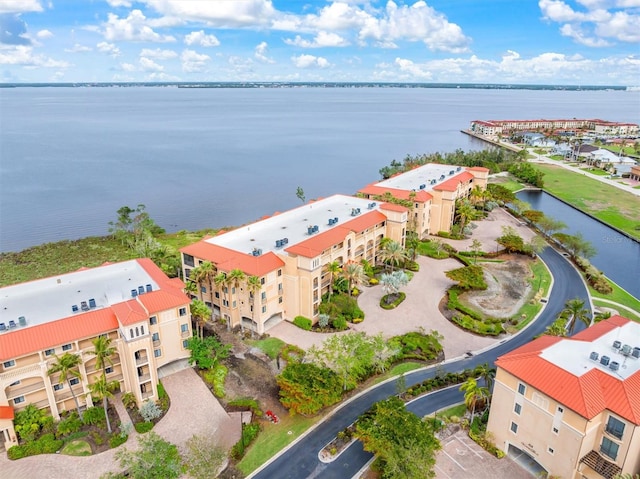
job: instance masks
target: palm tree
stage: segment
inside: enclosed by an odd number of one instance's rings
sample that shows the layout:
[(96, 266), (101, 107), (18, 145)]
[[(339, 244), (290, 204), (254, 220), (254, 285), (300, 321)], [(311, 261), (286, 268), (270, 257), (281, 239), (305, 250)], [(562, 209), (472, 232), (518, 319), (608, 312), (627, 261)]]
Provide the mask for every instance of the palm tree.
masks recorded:
[(391, 264), (393, 271), (393, 265), (397, 266), (407, 260), (407, 256), (406, 252), (400, 243), (392, 240), (390, 240), (384, 244), (380, 252), (380, 257), (383, 262), (387, 262)]
[[(246, 286), (250, 296), (252, 319), (253, 324), (256, 325), (255, 318), (255, 305), (256, 303), (255, 298), (257, 293), (261, 290), (262, 286), (261, 280), (258, 276), (252, 275), (247, 278)], [(252, 337), (254, 332), (254, 328), (252, 328)]]
[[(120, 384), (116, 381), (112, 381), (115, 385), (109, 383), (106, 379), (106, 368), (107, 364), (112, 366), (113, 362), (111, 358), (116, 352), (117, 348), (111, 345), (112, 339), (104, 334), (95, 338), (92, 342), (94, 349), (88, 353), (96, 357), (95, 368), (102, 370), (102, 374), (95, 384), (100, 380), (100, 385), (95, 387), (98, 392), (96, 397), (103, 400), (103, 406), (107, 422), (107, 428), (109, 433), (111, 433), (111, 428), (108, 416), (108, 398), (113, 396), (110, 391), (106, 391), (110, 394), (103, 393), (111, 386), (113, 390)], [(92, 395), (94, 391), (91, 389)]]
[(588, 328), (591, 324), (591, 319), (589, 316), (589, 311), (585, 307), (585, 301), (577, 298), (566, 301), (564, 310), (562, 312), (569, 315), (569, 319), (566, 327), (569, 335), (572, 335), (578, 321), (582, 322)]
[(476, 370), (479, 374), (479, 376), (485, 383), (485, 385), (489, 391), (491, 391), (493, 384), (495, 380), (495, 376), (496, 372), (495, 369), (491, 368), (488, 363), (484, 363), (476, 368)]
[(95, 381), (95, 382), (89, 385), (91, 396), (103, 401), (103, 406), (105, 413), (107, 428), (107, 430), (110, 434), (112, 431), (108, 414), (108, 399), (113, 398), (113, 393), (119, 386), (119, 382), (115, 380), (113, 381), (107, 381), (106, 375), (100, 375)]
[(334, 261), (327, 264), (327, 273), (329, 273), (329, 278), (330, 282), (329, 287), (329, 292), (328, 296), (330, 301), (333, 290), (333, 284), (334, 278), (338, 276), (342, 269), (341, 265), (338, 261)]
[(198, 289), (197, 284), (193, 281), (187, 281), (184, 288), (184, 292), (191, 298), (193, 298), (197, 295)]
[(190, 305), (190, 312), (192, 317), (195, 321), (197, 325), (198, 329), (198, 334), (201, 339), (203, 338), (203, 332), (204, 326), (209, 318), (211, 317), (211, 311), (207, 305), (202, 301), (194, 298)]
[(71, 391), (72, 396), (75, 402), (78, 414), (82, 421), (83, 417), (79, 403), (71, 384), (71, 377), (75, 378), (82, 379), (81, 373), (77, 369), (82, 362), (80, 356), (68, 352), (60, 357), (54, 354), (56, 360), (46, 373), (49, 375), (60, 373), (59, 380), (62, 382), (66, 381)]
[(456, 204), (455, 218), (460, 227), (460, 231), (462, 234), (464, 229), (470, 221), (472, 219), (475, 217), (475, 209), (468, 200), (463, 200), (461, 201), (457, 201)]
[(474, 423), (473, 422), (475, 411), (478, 406), (484, 407), (489, 396), (489, 391), (487, 387), (479, 386), (475, 378), (470, 378), (459, 387), (459, 391), (464, 391), (464, 402), (468, 409), (471, 410), (471, 415), (470, 424)]
[[(227, 292), (226, 294), (228, 283), (227, 274), (223, 272), (220, 272), (214, 277), (214, 281), (218, 289), (221, 289), (223, 292), (224, 300), (228, 305)], [(230, 315), (228, 315), (229, 319), (227, 321), (227, 330), (230, 330)]]
[(349, 289), (349, 296), (351, 296), (352, 287), (359, 284), (364, 281), (365, 276), (364, 271), (362, 265), (355, 263), (349, 262), (344, 268), (342, 273), (344, 278), (348, 281)]
[[(217, 271), (215, 267), (212, 263), (208, 261), (204, 261), (191, 271), (191, 275), (194, 281), (200, 285), (203, 283), (207, 283), (209, 287), (210, 299), (211, 304), (213, 304), (214, 296), (213, 287), (214, 281)], [(197, 288), (200, 290), (202, 288)]]
[[(238, 294), (237, 290), (240, 286), (240, 284), (246, 280), (246, 274), (242, 270), (238, 269), (233, 269), (227, 277), (228, 284), (232, 286), (236, 289), (236, 295)], [(244, 328), (241, 319), (240, 321), (241, 329), (244, 333)]]

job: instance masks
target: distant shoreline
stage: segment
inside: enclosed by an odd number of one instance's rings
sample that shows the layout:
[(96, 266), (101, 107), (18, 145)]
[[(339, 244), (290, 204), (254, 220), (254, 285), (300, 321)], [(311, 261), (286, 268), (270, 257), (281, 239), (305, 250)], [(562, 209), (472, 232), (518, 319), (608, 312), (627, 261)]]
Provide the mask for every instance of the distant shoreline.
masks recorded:
[(482, 89), (513, 90), (541, 90), (564, 91), (605, 91), (609, 90), (624, 91), (632, 91), (638, 87), (615, 85), (546, 85), (524, 84), (497, 84), (475, 83), (409, 83), (361, 82), (105, 82), (27, 83), (0, 83), (0, 88), (27, 88), (50, 87), (62, 88), (113, 87), (166, 87), (203, 89), (210, 88), (414, 88), (437, 89)]

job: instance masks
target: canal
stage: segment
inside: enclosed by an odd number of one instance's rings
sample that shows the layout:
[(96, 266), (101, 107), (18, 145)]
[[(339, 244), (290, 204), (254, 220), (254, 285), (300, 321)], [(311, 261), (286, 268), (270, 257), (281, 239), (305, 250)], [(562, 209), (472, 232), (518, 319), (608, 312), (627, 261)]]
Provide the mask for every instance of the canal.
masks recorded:
[(547, 216), (564, 222), (568, 227), (561, 232), (574, 235), (580, 232), (584, 238), (591, 243), (597, 252), (590, 260), (592, 264), (602, 271), (608, 277), (637, 298), (640, 298), (640, 243), (625, 236), (576, 209), (558, 200), (545, 192), (537, 191), (521, 191), (515, 195), (521, 200), (530, 204), (532, 209), (542, 211)]

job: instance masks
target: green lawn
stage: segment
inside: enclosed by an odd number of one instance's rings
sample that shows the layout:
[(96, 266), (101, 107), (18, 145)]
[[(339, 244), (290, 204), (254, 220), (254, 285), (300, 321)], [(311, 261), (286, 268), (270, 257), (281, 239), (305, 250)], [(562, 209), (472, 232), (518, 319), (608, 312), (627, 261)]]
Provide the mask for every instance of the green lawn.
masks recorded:
[(260, 349), (272, 359), (275, 359), (278, 355), (280, 351), (285, 344), (285, 342), (277, 338), (269, 338), (262, 340), (250, 340), (246, 342), (251, 345)]
[(463, 403), (452, 407), (442, 411), (436, 413), (436, 417), (441, 418), (449, 418), (453, 416), (459, 417), (459, 418), (463, 417), (467, 410), (467, 406)]
[(88, 456), (92, 455), (92, 450), (90, 444), (85, 441), (81, 439), (77, 439), (79, 440), (74, 440), (66, 444), (60, 452), (61, 454), (73, 456)]
[(295, 416), (286, 416), (280, 417), (278, 424), (267, 424), (262, 432), (258, 436), (247, 451), (246, 454), (236, 467), (246, 475), (248, 475), (297, 438), (319, 420), (321, 416), (311, 418), (307, 418), (297, 415)]
[(595, 175), (602, 176), (609, 176), (611, 173), (598, 168), (594, 168), (589, 167), (585, 168), (581, 168), (581, 170), (588, 172)]
[(511, 175), (507, 175), (505, 176), (494, 176), (489, 179), (489, 183), (495, 184), (499, 184), (513, 192), (523, 189), (525, 185), (521, 183)]
[(602, 294), (590, 287), (589, 291), (592, 297), (613, 301), (626, 307), (640, 314), (640, 300), (636, 298), (632, 295), (621, 288), (615, 283), (609, 280), (609, 282), (613, 289), (612, 293), (608, 295)]
[(620, 315), (632, 320), (640, 322), (640, 315), (630, 309), (625, 308), (620, 306), (616, 306), (596, 298), (593, 298), (592, 301), (594, 305), (599, 307), (616, 309)]
[(631, 194), (601, 182), (559, 167), (547, 165), (535, 165), (546, 174), (544, 178), (545, 189), (580, 209), (589, 213), (605, 222), (622, 230), (635, 237), (640, 239), (640, 198)]
[(444, 259), (449, 257), (449, 254), (444, 250), (438, 251), (436, 247), (436, 242), (432, 241), (420, 241), (418, 244), (417, 251), (419, 255), (427, 256), (438, 259)]

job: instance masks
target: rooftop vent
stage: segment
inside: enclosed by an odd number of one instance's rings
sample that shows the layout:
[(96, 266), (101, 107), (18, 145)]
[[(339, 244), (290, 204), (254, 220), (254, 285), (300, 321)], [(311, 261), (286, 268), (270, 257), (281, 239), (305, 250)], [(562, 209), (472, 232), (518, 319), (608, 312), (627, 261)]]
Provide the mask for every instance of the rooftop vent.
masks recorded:
[(152, 292), (153, 288), (151, 284), (146, 284), (146, 292)]
[(17, 326), (15, 321), (14, 320), (10, 320), (9, 323), (8, 328), (11, 329), (16, 328), (16, 326)]
[(137, 291), (136, 289), (132, 289), (131, 292), (131, 296), (135, 298), (136, 296), (137, 298)]
[(368, 209), (372, 209), (376, 207), (376, 202), (373, 202), (368, 204)]
[(591, 352), (590, 355), (590, 359), (596, 361), (598, 360), (599, 356), (600, 355), (596, 352)]
[(356, 216), (360, 214), (361, 212), (360, 208), (352, 208), (351, 211), (351, 216)]
[(256, 256), (256, 257), (261, 255), (262, 253), (262, 249), (256, 248), (254, 248), (251, 253), (253, 255), (251, 256)]
[(445, 175), (441, 175), (440, 178), (440, 180), (443, 180), (445, 177)]
[(437, 180), (435, 179), (431, 179), (430, 184), (432, 185), (436, 184)]
[(632, 357), (637, 358), (635, 359), (640, 358), (640, 347), (634, 347), (632, 353), (631, 352)]
[(456, 170), (457, 171), (461, 171), (462, 167), (460, 166), (458, 166)]
[(319, 230), (319, 226), (317, 225), (313, 225), (315, 226), (308, 226), (308, 227), (307, 231), (309, 235), (311, 235), (318, 232)]
[(421, 184), (419, 187), (420, 190), (424, 190), (426, 188), (426, 184)]
[(621, 349), (621, 353), (625, 356), (627, 356), (631, 355), (632, 349), (632, 348), (630, 345), (626, 344), (624, 344)]
[(614, 371), (617, 371), (619, 368), (619, 363), (615, 361), (613, 361), (609, 364), (609, 368)]
[(328, 223), (329, 226), (331, 226), (335, 224), (336, 222), (334, 218), (329, 218)]
[(616, 349), (620, 349), (622, 344), (621, 342), (616, 340), (616, 341), (613, 342), (613, 348)]
[(26, 326), (27, 323), (26, 320), (25, 316), (20, 316), (18, 319), (19, 325), (22, 326)]
[(456, 172), (454, 170), (450, 170), (449, 173), (449, 175), (452, 175)]
[(605, 366), (608, 366), (610, 361), (610, 358), (607, 356), (602, 356), (600, 359), (600, 363)]
[(138, 285), (138, 294), (144, 294), (145, 291), (144, 286), (140, 285), (139, 287)]
[(72, 312), (74, 312), (74, 313), (79, 311), (79, 307), (76, 305), (72, 305)]
[(1, 324), (0, 322), (0, 331), (6, 331), (7, 327), (6, 329), (6, 325), (3, 321)]
[(90, 298), (89, 301), (89, 307), (92, 309), (96, 308), (96, 302), (94, 298)]

